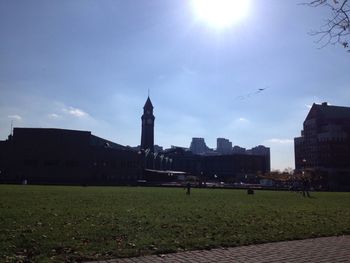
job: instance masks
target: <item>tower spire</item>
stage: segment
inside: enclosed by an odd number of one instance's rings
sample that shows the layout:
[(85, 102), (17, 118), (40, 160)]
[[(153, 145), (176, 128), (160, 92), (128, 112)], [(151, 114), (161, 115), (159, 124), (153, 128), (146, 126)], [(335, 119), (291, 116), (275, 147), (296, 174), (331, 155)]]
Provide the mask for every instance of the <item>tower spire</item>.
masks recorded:
[[(141, 139), (141, 149), (145, 150), (149, 149), (150, 152), (154, 152), (154, 123), (155, 117), (153, 114), (153, 106), (149, 96), (148, 97), (145, 104), (143, 108), (144, 112), (141, 118), (142, 122)], [(148, 96), (149, 94), (149, 88), (148, 90)]]

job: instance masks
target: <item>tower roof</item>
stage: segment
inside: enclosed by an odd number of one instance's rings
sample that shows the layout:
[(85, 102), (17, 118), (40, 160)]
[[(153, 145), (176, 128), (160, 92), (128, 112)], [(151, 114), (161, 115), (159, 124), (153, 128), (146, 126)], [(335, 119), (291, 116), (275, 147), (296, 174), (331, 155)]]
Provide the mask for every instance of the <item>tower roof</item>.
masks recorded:
[(153, 109), (153, 106), (151, 101), (149, 97), (148, 97), (146, 102), (144, 106), (144, 109)]
[(306, 118), (306, 120), (316, 117), (322, 117), (330, 119), (350, 119), (350, 107), (334, 106), (330, 105), (325, 102), (321, 104), (313, 104)]

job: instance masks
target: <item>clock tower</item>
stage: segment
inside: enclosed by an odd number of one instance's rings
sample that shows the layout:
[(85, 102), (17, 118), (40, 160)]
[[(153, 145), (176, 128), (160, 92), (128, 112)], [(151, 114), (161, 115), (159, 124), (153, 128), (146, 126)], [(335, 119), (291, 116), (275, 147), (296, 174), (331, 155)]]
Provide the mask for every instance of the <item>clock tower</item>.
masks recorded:
[(143, 114), (141, 118), (142, 122), (141, 141), (141, 149), (145, 149), (144, 150), (148, 149), (152, 152), (154, 152), (154, 123), (155, 117), (153, 114), (153, 106), (151, 101), (149, 97), (148, 97), (146, 102), (143, 108), (144, 110)]

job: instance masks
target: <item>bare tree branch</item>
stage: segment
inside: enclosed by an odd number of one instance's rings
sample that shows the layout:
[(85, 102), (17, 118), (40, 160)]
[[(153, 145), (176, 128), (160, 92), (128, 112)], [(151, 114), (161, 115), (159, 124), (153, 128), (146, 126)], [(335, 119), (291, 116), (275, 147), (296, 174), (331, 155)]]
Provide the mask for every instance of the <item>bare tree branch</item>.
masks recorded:
[(327, 19), (325, 24), (321, 26), (319, 30), (310, 32), (310, 35), (319, 37), (316, 42), (320, 44), (320, 49), (330, 44), (340, 44), (350, 53), (350, 5), (349, 0), (313, 0), (304, 4), (311, 7), (323, 8), (327, 8), (330, 12), (330, 18)]

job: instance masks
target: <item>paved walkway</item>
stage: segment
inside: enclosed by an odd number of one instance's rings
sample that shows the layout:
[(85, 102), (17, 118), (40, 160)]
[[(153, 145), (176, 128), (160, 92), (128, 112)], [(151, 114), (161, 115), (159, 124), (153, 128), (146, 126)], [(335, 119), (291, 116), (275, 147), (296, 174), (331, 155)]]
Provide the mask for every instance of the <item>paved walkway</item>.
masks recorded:
[(169, 254), (154, 256), (149, 256), (111, 260), (105, 261), (99, 261), (99, 263), (129, 263), (176, 262), (188, 262), (192, 263), (203, 262), (240, 262), (244, 263), (277, 262), (312, 262), (323, 263), (350, 262), (350, 236), (341, 236), (339, 237), (330, 237), (310, 239), (295, 241), (289, 241), (239, 247), (223, 249), (223, 248), (218, 249), (191, 251)]

